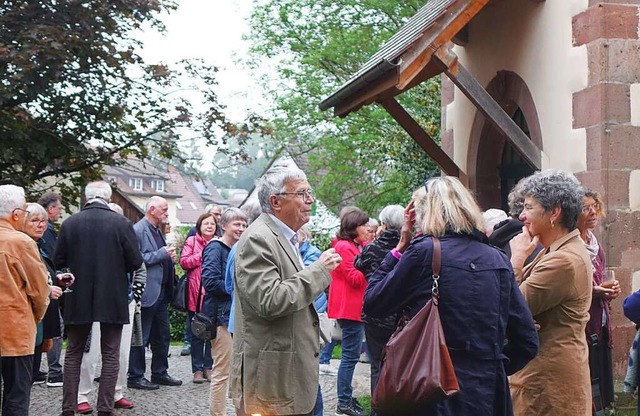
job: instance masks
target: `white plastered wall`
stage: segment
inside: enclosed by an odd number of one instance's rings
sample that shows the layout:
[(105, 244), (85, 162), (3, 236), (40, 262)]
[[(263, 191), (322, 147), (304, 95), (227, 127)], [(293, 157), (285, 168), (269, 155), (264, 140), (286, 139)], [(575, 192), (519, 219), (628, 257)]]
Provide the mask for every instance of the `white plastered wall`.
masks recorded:
[[(573, 93), (584, 89), (588, 82), (588, 60), (586, 46), (572, 47), (572, 17), (588, 8), (588, 0), (566, 0), (537, 3), (530, 0), (507, 0), (488, 6), (470, 23), (468, 44), (464, 47), (456, 46), (454, 50), (460, 61), (485, 88), (501, 69), (515, 72), (525, 81), (533, 97), (539, 118), (543, 141), (543, 168), (556, 168), (575, 172), (586, 171), (586, 134), (584, 129), (573, 130), (572, 100)], [(454, 130), (454, 161), (467, 172), (467, 155), (472, 124), (477, 110), (461, 91), (456, 88), (453, 102), (446, 109), (447, 129)]]

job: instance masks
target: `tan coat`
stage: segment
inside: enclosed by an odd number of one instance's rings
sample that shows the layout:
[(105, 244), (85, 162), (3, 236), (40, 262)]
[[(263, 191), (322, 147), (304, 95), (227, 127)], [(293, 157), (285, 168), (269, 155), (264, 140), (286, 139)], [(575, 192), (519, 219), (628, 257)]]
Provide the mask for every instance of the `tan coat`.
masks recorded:
[(235, 305), (233, 349), (233, 358), (230, 375), (230, 395), (236, 407), (243, 407), (248, 414), (292, 415), (310, 413), (314, 406), (318, 390), (319, 320), (312, 301), (330, 284), (330, 275), (325, 266), (315, 263), (303, 270), (301, 264), (292, 247), (273, 220), (267, 214), (263, 214), (242, 234), (236, 254), (234, 287)]
[(592, 269), (591, 262), (577, 229), (552, 244), (548, 250), (541, 251), (532, 263), (523, 269), (514, 269), (516, 276), (520, 282), (520, 288), (536, 322), (540, 325), (539, 336), (540, 347), (538, 356), (510, 378), (510, 385), (515, 415), (576, 416), (591, 416), (592, 400), (588, 359), (588, 348), (585, 336), (585, 327), (588, 321), (592, 292)]
[(15, 230), (8, 221), (0, 218), (0, 356), (7, 357), (13, 357), (30, 355), (34, 353), (36, 334), (36, 323), (42, 320), (49, 303), (49, 296), (48, 275), (39, 253), (36, 243), (24, 233)]

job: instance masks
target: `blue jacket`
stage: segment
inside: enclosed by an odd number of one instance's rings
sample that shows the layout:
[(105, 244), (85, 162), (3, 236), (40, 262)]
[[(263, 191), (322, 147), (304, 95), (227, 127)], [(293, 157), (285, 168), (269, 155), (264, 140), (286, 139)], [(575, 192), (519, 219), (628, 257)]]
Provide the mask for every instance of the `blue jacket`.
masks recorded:
[(231, 303), (229, 320), (228, 325), (228, 332), (233, 334), (234, 328), (234, 321), (235, 299), (233, 295), (234, 293), (234, 279), (235, 273), (234, 269), (235, 263), (235, 255), (237, 248), (237, 243), (231, 249), (228, 255), (227, 259), (227, 263), (225, 275), (225, 289), (232, 299)]
[[(459, 394), (438, 404), (423, 408), (417, 415), (513, 415), (507, 376), (523, 368), (538, 352), (538, 339), (532, 316), (515, 280), (510, 262), (504, 253), (487, 244), (485, 235), (477, 231), (470, 235), (449, 234), (440, 238), (442, 245), (442, 263), (439, 283), (440, 291), (439, 309), (444, 332), (461, 390)], [(399, 260), (389, 253), (369, 281), (364, 300), (364, 313), (374, 317), (383, 317), (406, 309), (412, 318), (431, 299), (432, 280), (431, 266), (433, 243), (429, 236), (415, 238)]]
[(231, 298), (225, 289), (225, 275), (230, 248), (221, 240), (213, 239), (208, 243), (203, 252), (202, 269), (202, 284), (205, 290), (205, 297), (202, 312), (213, 318), (216, 317), (216, 325), (228, 325), (231, 305)]

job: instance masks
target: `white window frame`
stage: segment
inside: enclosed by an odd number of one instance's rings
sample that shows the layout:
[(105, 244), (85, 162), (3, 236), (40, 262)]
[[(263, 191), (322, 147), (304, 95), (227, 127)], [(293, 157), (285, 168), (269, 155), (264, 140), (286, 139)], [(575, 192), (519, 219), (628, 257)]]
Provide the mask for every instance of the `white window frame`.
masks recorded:
[(157, 192), (165, 192), (165, 184), (164, 180), (158, 179), (155, 179), (151, 180), (151, 187)]
[(129, 186), (135, 191), (142, 191), (143, 189), (143, 180), (140, 178), (135, 178), (133, 177), (129, 179)]

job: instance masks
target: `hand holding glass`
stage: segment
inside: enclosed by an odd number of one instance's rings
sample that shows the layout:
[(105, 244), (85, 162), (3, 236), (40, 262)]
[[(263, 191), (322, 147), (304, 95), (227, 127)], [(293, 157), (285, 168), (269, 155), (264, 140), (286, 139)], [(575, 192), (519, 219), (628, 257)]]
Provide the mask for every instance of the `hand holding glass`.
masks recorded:
[(74, 280), (74, 275), (70, 272), (68, 268), (65, 268), (60, 271), (63, 273), (58, 274), (57, 277), (60, 282), (66, 286), (65, 291), (64, 289), (63, 293), (70, 293), (74, 292), (68, 287), (73, 284)]

